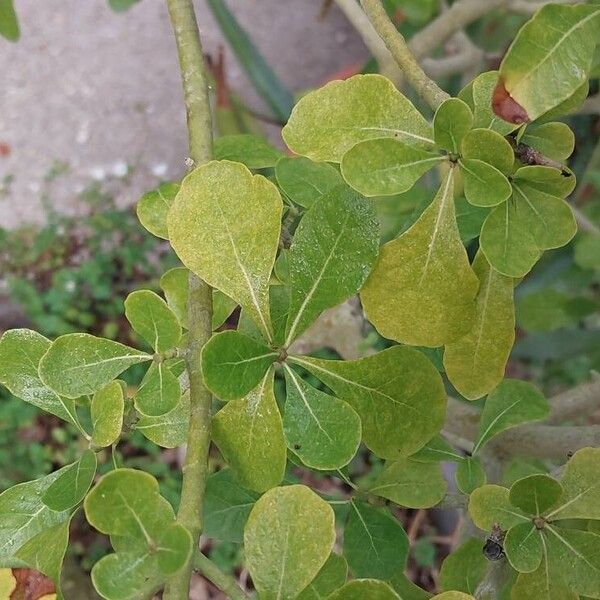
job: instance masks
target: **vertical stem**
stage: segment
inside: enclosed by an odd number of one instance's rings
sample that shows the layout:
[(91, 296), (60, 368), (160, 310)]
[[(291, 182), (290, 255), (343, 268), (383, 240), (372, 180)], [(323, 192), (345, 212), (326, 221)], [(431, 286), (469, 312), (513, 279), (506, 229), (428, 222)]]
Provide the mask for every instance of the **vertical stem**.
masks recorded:
[(371, 23), (404, 73), (410, 84), (424, 101), (434, 110), (449, 97), (433, 80), (429, 78), (418, 63), (403, 37), (390, 20), (380, 0), (361, 0), (361, 4)]
[[(194, 551), (197, 547), (202, 527), (202, 514), (210, 439), (211, 395), (204, 384), (200, 367), (200, 353), (203, 346), (210, 338), (212, 331), (212, 290), (205, 282), (191, 273), (189, 291), (189, 338), (186, 361), (190, 385), (190, 422), (187, 441), (187, 450), (183, 471), (183, 481), (180, 505), (177, 520), (188, 529), (192, 536)], [(207, 81), (204, 68), (204, 58), (192, 0), (166, 0), (177, 46), (186, 105), (190, 156), (195, 166), (208, 162), (212, 155), (212, 123)], [(192, 560), (166, 585), (163, 596), (164, 600), (188, 600)]]

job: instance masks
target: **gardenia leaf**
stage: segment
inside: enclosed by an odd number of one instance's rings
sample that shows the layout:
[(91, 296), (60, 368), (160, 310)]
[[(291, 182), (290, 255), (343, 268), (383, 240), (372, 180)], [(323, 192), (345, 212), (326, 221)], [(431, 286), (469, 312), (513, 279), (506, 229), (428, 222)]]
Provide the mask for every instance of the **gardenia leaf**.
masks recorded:
[(92, 442), (93, 446), (98, 447), (107, 447), (114, 443), (119, 437), (122, 431), (124, 410), (124, 396), (122, 384), (118, 381), (113, 381), (103, 388), (97, 391), (94, 395), (91, 402)]
[(125, 310), (125, 315), (135, 331), (157, 352), (164, 352), (177, 346), (181, 337), (181, 328), (177, 317), (162, 298), (150, 290), (140, 290), (130, 293), (124, 302)]
[(298, 456), (306, 466), (314, 469), (331, 470), (339, 469), (349, 463), (356, 453), (361, 439), (361, 424), (359, 415), (344, 401), (324, 393), (307, 383), (285, 364), (286, 392), (285, 411), (283, 421), (284, 434), (288, 448)]
[(398, 571), (403, 569), (406, 563), (408, 555), (408, 538), (400, 523), (391, 515), (387, 509), (380, 509), (373, 507), (366, 503), (354, 500), (350, 504), (350, 511), (344, 531), (343, 553), (354, 576), (358, 578), (371, 577), (377, 579), (389, 579)]
[(313, 581), (304, 590), (297, 598), (297, 600), (321, 600), (327, 597), (345, 583), (347, 576), (348, 566), (343, 556), (332, 553)]
[(498, 485), (486, 484), (474, 490), (470, 496), (468, 510), (471, 517), (476, 526), (485, 531), (490, 532), (495, 524), (498, 524), (503, 530), (507, 530), (517, 524), (530, 521), (518, 508), (513, 506), (509, 500), (509, 489)]
[(317, 575), (330, 555), (335, 539), (334, 514), (330, 506), (309, 488), (301, 485), (290, 485), (269, 490), (256, 503), (249, 516), (244, 533), (244, 548), (247, 566), (261, 599), (270, 600), (285, 598), (295, 598)]
[(386, 498), (399, 505), (411, 508), (428, 508), (437, 504), (444, 498), (447, 490), (447, 485), (439, 463), (427, 463), (408, 459), (388, 463), (369, 489), (369, 493)]
[(477, 488), (485, 484), (486, 482), (486, 474), (478, 457), (467, 457), (459, 463), (455, 474), (455, 478), (458, 489), (463, 493), (469, 495)]
[(92, 394), (103, 387), (132, 365), (150, 360), (152, 356), (114, 341), (82, 333), (64, 335), (56, 339), (42, 358), (39, 365), (40, 380), (58, 394), (71, 398), (77, 398), (83, 395)]
[(353, 361), (325, 360), (307, 357), (290, 357), (290, 361), (305, 368), (327, 385), (336, 395), (350, 404), (359, 415), (362, 423), (363, 441), (377, 456), (396, 460), (414, 453), (432, 438), (441, 428), (445, 419), (446, 395), (440, 375), (427, 358), (416, 350), (399, 346), (395, 346), (371, 356)]
[(218, 397), (223, 400), (239, 399), (245, 396), (263, 380), (270, 366), (278, 358), (278, 353), (262, 343), (255, 340), (236, 331), (230, 330), (215, 334), (204, 346), (202, 350), (202, 372), (206, 386)]
[(373, 204), (345, 185), (334, 188), (322, 197), (320, 201), (305, 213), (297, 228), (288, 254), (289, 280), (291, 294), (285, 346), (287, 346), (313, 322), (323, 310), (339, 304), (359, 291), (368, 276), (379, 250), (379, 231)]
[(550, 509), (562, 495), (562, 488), (559, 482), (549, 476), (541, 474), (533, 474), (517, 481), (511, 486), (509, 498), (511, 503), (525, 512), (539, 517)]
[[(499, 90), (496, 94), (501, 96), (504, 100), (497, 99), (494, 105), (494, 111), (508, 121), (516, 122), (532, 121), (571, 96), (576, 89), (587, 79), (592, 66), (596, 44), (600, 34), (600, 7), (592, 5), (565, 6), (545, 5), (521, 29), (512, 43), (501, 64)], [(510, 118), (516, 114), (518, 118)]]
[(546, 418), (549, 412), (549, 406), (543, 394), (534, 386), (528, 382), (510, 379), (506, 379), (487, 397), (481, 417), (479, 427), (479, 434), (473, 450), (473, 454), (477, 453), (492, 438), (504, 430), (521, 424)]
[(13, 329), (5, 332), (0, 339), (0, 383), (6, 387), (13, 395), (45, 411), (55, 415), (70, 423), (77, 424), (77, 418), (74, 402), (59, 396), (42, 382), (38, 373), (38, 366), (41, 359), (50, 347), (52, 343), (46, 338), (33, 330), (25, 329)]
[(134, 428), (138, 430), (148, 439), (158, 445), (165, 448), (173, 448), (183, 445), (187, 439), (187, 434), (189, 427), (189, 419), (190, 413), (189, 406), (190, 402), (189, 397), (189, 390), (182, 395), (178, 404), (169, 412), (156, 417), (141, 415)]
[(275, 173), (279, 187), (292, 201), (303, 207), (308, 208), (325, 194), (344, 182), (336, 168), (325, 162), (314, 162), (304, 157), (282, 157), (275, 166)]
[(258, 386), (243, 399), (231, 401), (215, 415), (213, 422), (213, 439), (240, 484), (249, 489), (258, 492), (263, 492), (279, 484), (284, 476), (286, 461), (286, 449), (281, 418), (273, 390), (273, 368), (271, 368)]
[(440, 569), (440, 585), (442, 590), (454, 590), (472, 594), (474, 593), (478, 585), (484, 579), (488, 566), (488, 562), (482, 552), (482, 542), (480, 539), (470, 538), (445, 558)]
[(156, 189), (143, 195), (136, 205), (136, 212), (139, 220), (145, 229), (157, 237), (164, 239), (168, 239), (167, 223), (167, 214), (180, 188), (180, 183), (166, 182), (157, 187)]
[(576, 177), (569, 172), (562, 172), (556, 168), (538, 165), (529, 165), (519, 168), (513, 175), (513, 181), (518, 184), (522, 184), (546, 193), (553, 196), (564, 198), (572, 193), (576, 185)]
[(97, 464), (96, 454), (91, 450), (86, 450), (82, 455), (78, 461), (66, 467), (58, 478), (54, 480), (44, 493), (42, 497), (43, 503), (51, 509), (58, 512), (67, 510), (72, 508), (81, 502), (87, 493), (91, 485), (96, 472)]
[(379, 138), (358, 143), (349, 150), (343, 157), (341, 163), (341, 172), (347, 183), (365, 196), (389, 196), (410, 190), (420, 177), (442, 161), (448, 160), (446, 157), (414, 147), (393, 138)]
[(431, 127), (408, 99), (399, 92), (390, 80), (378, 74), (354, 75), (345, 81), (333, 81), (303, 97), (296, 105), (282, 133), (284, 139), (290, 149), (315, 161), (340, 162), (344, 154), (358, 142), (370, 139), (386, 137), (395, 138), (412, 145), (427, 147), (433, 144)]
[(273, 167), (282, 156), (281, 151), (271, 145), (261, 136), (249, 134), (239, 134), (235, 135), (228, 135), (219, 137), (214, 140), (213, 153), (215, 160), (226, 160), (241, 163), (252, 169), (259, 169)]
[(53, 511), (43, 503), (42, 498), (46, 491), (69, 467), (63, 468), (39, 479), (16, 485), (3, 492), (0, 497), (0, 565), (12, 564), (22, 548), (30, 541), (43, 532), (49, 529), (69, 521), (72, 511)]
[(514, 152), (509, 142), (500, 134), (490, 129), (480, 129), (482, 128), (469, 131), (464, 138), (461, 145), (462, 151), (462, 155), (464, 159), (476, 159), (482, 161), (491, 165), (504, 174), (507, 175), (512, 172), (514, 164)]
[(507, 178), (497, 169), (491, 165), (476, 159), (460, 159), (459, 164), (464, 187), (464, 193), (467, 200), (473, 205), (485, 207), (494, 206), (506, 201), (512, 195), (512, 188)]
[(493, 390), (502, 380), (515, 337), (515, 317), (513, 293), (514, 283), (512, 279), (503, 275), (491, 268), (484, 255), (480, 251), (476, 256), (472, 266), (480, 282), (471, 329), (466, 335), (445, 346), (443, 361), (446, 374), (456, 389), (467, 399), (474, 400)]
[(204, 505), (203, 534), (212, 539), (241, 543), (243, 539), (243, 533), (245, 524), (252, 508), (259, 497), (258, 494), (243, 487), (237, 482), (230, 469), (223, 469), (207, 477)]
[(171, 244), (184, 264), (210, 285), (220, 290), (248, 311), (265, 336), (270, 339), (272, 333), (269, 316), (268, 286), (279, 242), (282, 210), (282, 202), (276, 187), (261, 175), (254, 175), (243, 165), (226, 161), (212, 161), (195, 169), (184, 180), (180, 191), (169, 213), (168, 224)]
[(331, 595), (327, 600), (364, 600), (368, 598), (370, 600), (402, 600), (386, 582), (375, 579), (358, 579), (349, 582)]
[(135, 407), (141, 414), (153, 417), (164, 415), (174, 409), (179, 402), (181, 395), (181, 387), (178, 380), (163, 362), (154, 362), (150, 367), (146, 373), (134, 398)]
[(547, 517), (557, 519), (600, 519), (600, 448), (583, 448), (576, 452), (567, 463), (561, 482), (564, 492), (560, 499), (559, 506), (550, 512)]
[(539, 567), (543, 556), (543, 544), (541, 531), (537, 529), (533, 523), (520, 523), (509, 529), (503, 542), (503, 547), (507, 557), (512, 567), (516, 570), (522, 573), (528, 573), (536, 571)]
[(453, 175), (451, 171), (442, 183), (441, 188), (431, 204), (411, 227), (398, 238), (384, 245), (381, 250), (379, 258), (361, 293), (361, 297), (367, 317), (384, 337), (406, 344), (433, 347), (437, 347), (455, 341), (468, 331), (473, 313), (475, 297), (479, 283), (472, 270), (456, 224), (453, 193)]
[(529, 146), (540, 152), (543, 156), (556, 161), (565, 161), (573, 152), (575, 145), (575, 137), (573, 132), (567, 124), (560, 122), (550, 122), (539, 125), (532, 125), (527, 127), (524, 134), (520, 139), (520, 142)]
[(440, 105), (437, 109), (433, 120), (434, 136), (436, 145), (454, 154), (459, 154), (462, 140), (471, 128), (473, 123), (473, 115), (468, 105), (459, 98), (449, 98)]

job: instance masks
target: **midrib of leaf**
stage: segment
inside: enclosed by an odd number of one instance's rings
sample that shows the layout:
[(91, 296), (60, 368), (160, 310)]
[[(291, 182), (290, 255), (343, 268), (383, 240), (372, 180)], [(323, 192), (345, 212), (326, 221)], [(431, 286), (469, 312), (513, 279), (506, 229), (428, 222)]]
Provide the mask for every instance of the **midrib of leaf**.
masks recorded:
[(139, 354), (129, 354), (100, 360), (95, 362), (87, 363), (76, 365), (62, 369), (63, 372), (67, 372), (76, 371), (102, 365), (110, 362), (126, 360), (132, 358), (142, 358), (146, 360), (151, 360), (152, 356), (145, 353)]
[(149, 534), (141, 520), (133, 508), (129, 504), (126, 498), (119, 489), (117, 493), (128, 510), (132, 515), (134, 519), (138, 525), (144, 536), (149, 546), (154, 545), (154, 541)]
[[(310, 361), (304, 359), (298, 356), (290, 356), (290, 360), (300, 365), (309, 365), (313, 368), (322, 372), (327, 373), (331, 376), (343, 382), (355, 387), (368, 391), (369, 393), (381, 396), (396, 404), (399, 404), (416, 413), (419, 413), (414, 407), (390, 396), (377, 388), (373, 388), (345, 378), (338, 374), (320, 366)], [(377, 418), (378, 414), (375, 410), (375, 418)]]
[(483, 337), (483, 331), (485, 327), (486, 315), (488, 307), (488, 303), (493, 274), (493, 270), (490, 264), (486, 284), (485, 293), (483, 301), (483, 307), (481, 315), (481, 321), (478, 334), (476, 338), (476, 342), (473, 357), (473, 361), (471, 365), (471, 376), (476, 372), (476, 364), (478, 360), (478, 355)]
[(275, 357), (279, 355), (275, 352), (271, 352), (255, 356), (250, 358), (238, 360), (239, 361), (226, 361), (218, 363), (220, 365), (237, 365), (246, 363), (250, 363), (264, 358), (271, 357)]
[(22, 515), (30, 517), (22, 525), (15, 530), (10, 529), (11, 533), (11, 537), (6, 539), (5, 543), (0, 547), (0, 554), (7, 548), (13, 545), (13, 541), (17, 534), (29, 526), (34, 519), (43, 511), (47, 508), (44, 504), (38, 510), (33, 513), (13, 513), (13, 516)]
[[(258, 399), (255, 406), (252, 409), (251, 420), (251, 424), (249, 433), (249, 437), (248, 450), (252, 446), (254, 438), (254, 429), (258, 411), (260, 405), (263, 399), (267, 382), (270, 375), (271, 369), (269, 369), (262, 380), (260, 385), (260, 389), (257, 395)], [(250, 409), (250, 402), (248, 402), (248, 406)]]
[(576, 556), (586, 564), (593, 570), (600, 573), (600, 569), (592, 563), (583, 555), (575, 548), (564, 538), (550, 525), (546, 525), (546, 527), (551, 533), (557, 537), (562, 544), (566, 547)]
[(595, 489), (600, 483), (600, 482), (591, 486), (578, 494), (573, 498), (547, 515), (546, 516), (546, 520), (553, 516), (561, 512), (566, 508), (580, 499), (586, 494)]
[(417, 160), (412, 162), (406, 163), (399, 163), (393, 166), (383, 168), (379, 169), (373, 169), (370, 173), (385, 173), (389, 171), (405, 170), (411, 167), (430, 162), (440, 162), (447, 159), (442, 156), (436, 156), (430, 158)]
[(282, 554), (282, 558), (280, 578), (278, 583), (277, 600), (280, 600), (282, 596), (283, 586), (286, 568), (289, 539), (289, 523), (290, 522), (286, 523), (285, 536), (284, 550)]
[(512, 409), (515, 406), (521, 402), (520, 400), (517, 400), (502, 411), (494, 418), (490, 424), (482, 434), (479, 440), (475, 446), (472, 454), (475, 455), (477, 451), (481, 446), (484, 442), (485, 439), (489, 432), (502, 416)]
[(335, 443), (328, 433), (321, 425), (320, 421), (314, 413), (307, 400), (293, 372), (288, 365), (284, 363), (284, 367), (290, 376), (303, 402), (317, 426), (327, 438), (330, 442)]
[(579, 21), (568, 30), (562, 36), (552, 48), (547, 50), (547, 54), (519, 79), (518, 83), (508, 92), (514, 97), (515, 93), (521, 86), (526, 85), (530, 76), (534, 71), (539, 70), (542, 66), (560, 47), (564, 42), (574, 31), (583, 26), (590, 20), (596, 17), (600, 14), (600, 9), (592, 13), (583, 19)]
[(318, 287), (327, 269), (342, 236), (345, 231), (350, 215), (346, 213), (344, 220), (339, 233), (336, 238), (334, 243), (315, 281), (303, 301), (290, 328), (288, 335), (285, 342), (285, 347), (289, 346), (294, 338), (295, 332), (306, 307), (312, 298)]
[(434, 144), (434, 140), (429, 138), (400, 129), (396, 128), (379, 127), (371, 126), (366, 126), (355, 128), (357, 127), (347, 126), (334, 129), (346, 129), (362, 131), (373, 131), (389, 133), (398, 134), (425, 142), (429, 144)]
[(375, 546), (373, 538), (363, 518), (354, 501), (351, 501), (350, 504), (354, 509), (369, 539), (371, 545), (376, 555), (378, 560), (380, 560), (379, 553), (376, 546)]
[(257, 298), (255, 289), (252, 285), (250, 278), (242, 261), (239, 255), (235, 241), (232, 235), (225, 215), (218, 200), (216, 204), (219, 211), (224, 229), (226, 232), (232, 248), (236, 262), (241, 271), (246, 282), (247, 287), (250, 294), (251, 301), (255, 308), (260, 319), (263, 330), (269, 342), (271, 342), (272, 338), (270, 329), (263, 314)]

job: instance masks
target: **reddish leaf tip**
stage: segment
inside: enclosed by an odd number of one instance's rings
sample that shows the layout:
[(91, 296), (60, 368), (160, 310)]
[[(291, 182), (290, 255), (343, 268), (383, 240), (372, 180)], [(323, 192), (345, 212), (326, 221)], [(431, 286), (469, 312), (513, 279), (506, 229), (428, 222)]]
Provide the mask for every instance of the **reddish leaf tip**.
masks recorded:
[(530, 119), (525, 109), (512, 98), (505, 86), (504, 81), (500, 78), (494, 90), (492, 98), (492, 106), (494, 113), (505, 121), (516, 124), (520, 124), (530, 122)]

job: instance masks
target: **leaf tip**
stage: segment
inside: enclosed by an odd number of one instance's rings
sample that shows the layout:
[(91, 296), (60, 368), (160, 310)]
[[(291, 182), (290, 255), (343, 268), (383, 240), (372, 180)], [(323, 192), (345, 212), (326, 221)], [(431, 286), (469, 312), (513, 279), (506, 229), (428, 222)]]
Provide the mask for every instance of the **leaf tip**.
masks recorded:
[(511, 97), (510, 93), (505, 86), (504, 80), (500, 78), (494, 90), (492, 97), (492, 106), (494, 113), (505, 121), (516, 124), (521, 124), (530, 122), (529, 115), (523, 107)]

